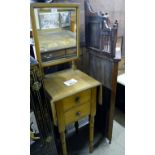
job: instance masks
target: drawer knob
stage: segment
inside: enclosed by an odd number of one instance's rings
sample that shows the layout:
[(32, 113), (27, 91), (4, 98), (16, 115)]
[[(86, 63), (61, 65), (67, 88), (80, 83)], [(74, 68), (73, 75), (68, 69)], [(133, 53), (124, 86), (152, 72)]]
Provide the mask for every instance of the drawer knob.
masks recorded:
[(81, 113), (80, 112), (76, 112), (76, 116), (80, 116)]
[(79, 96), (75, 98), (75, 102), (78, 103), (80, 102), (80, 97)]

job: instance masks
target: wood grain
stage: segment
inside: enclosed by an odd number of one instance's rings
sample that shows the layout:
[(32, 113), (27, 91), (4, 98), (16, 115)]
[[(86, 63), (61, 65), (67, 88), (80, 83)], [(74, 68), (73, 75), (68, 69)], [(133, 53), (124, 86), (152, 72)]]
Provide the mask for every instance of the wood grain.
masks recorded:
[[(60, 100), (66, 97), (68, 97), (75, 94), (90, 88), (95, 87), (100, 85), (100, 82), (99, 82), (91, 77), (84, 73), (79, 70), (74, 70), (70, 69), (68, 70), (64, 70), (53, 74), (47, 75), (45, 76), (44, 83), (45, 88), (47, 92), (52, 98), (53, 102)], [(76, 79), (78, 82), (75, 84), (71, 86), (67, 86), (63, 83), (66, 81), (71, 79)]]
[[(47, 93), (51, 100), (50, 102), (51, 104), (52, 111), (54, 123), (58, 127), (60, 135), (61, 142), (63, 155), (67, 154), (66, 144), (64, 130), (65, 132), (65, 126), (78, 121), (84, 117), (89, 116), (90, 116), (90, 120), (89, 139), (89, 148), (91, 153), (93, 150), (94, 128), (94, 117), (96, 113), (96, 105), (97, 87), (99, 87), (101, 83), (84, 73), (79, 70), (73, 69), (68, 69), (70, 70), (65, 70), (48, 75), (45, 76), (44, 83), (44, 87)], [(68, 86), (65, 85), (64, 82), (71, 79), (75, 79), (78, 81), (74, 85)], [(76, 124), (76, 128), (78, 128), (78, 124)]]
[(87, 102), (90, 102), (91, 96), (91, 90), (89, 89), (85, 91), (83, 91), (81, 92), (69, 97), (64, 98), (62, 101), (63, 107), (65, 112), (66, 111), (70, 109), (80, 105)]
[(90, 113), (90, 103), (88, 103), (90, 102), (86, 103), (76, 107), (77, 108), (74, 108), (64, 113), (66, 114), (64, 114), (65, 120), (65, 124), (67, 125), (74, 122), (79, 120), (83, 118), (84, 117), (88, 116)]

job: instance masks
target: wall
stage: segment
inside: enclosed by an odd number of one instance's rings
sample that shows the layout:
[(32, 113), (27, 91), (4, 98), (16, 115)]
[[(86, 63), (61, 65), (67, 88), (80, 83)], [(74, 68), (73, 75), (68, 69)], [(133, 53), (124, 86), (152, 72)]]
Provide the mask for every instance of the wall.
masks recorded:
[(103, 10), (103, 11), (108, 13), (110, 17), (110, 20), (113, 21), (116, 19), (118, 20), (119, 24), (118, 36), (119, 35), (121, 36), (125, 34), (124, 33), (125, 18), (124, 20), (125, 16), (125, 10), (124, 3), (125, 5), (125, 0), (91, 0), (92, 3), (95, 10)]

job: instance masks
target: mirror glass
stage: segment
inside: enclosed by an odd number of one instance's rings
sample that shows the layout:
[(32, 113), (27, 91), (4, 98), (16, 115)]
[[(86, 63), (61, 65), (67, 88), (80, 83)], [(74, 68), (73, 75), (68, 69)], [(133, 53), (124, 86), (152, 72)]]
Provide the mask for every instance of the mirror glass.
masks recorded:
[(38, 37), (40, 53), (41, 53), (41, 58), (42, 62), (46, 62), (63, 58), (71, 58), (77, 56), (77, 23), (76, 8), (34, 8), (35, 21)]

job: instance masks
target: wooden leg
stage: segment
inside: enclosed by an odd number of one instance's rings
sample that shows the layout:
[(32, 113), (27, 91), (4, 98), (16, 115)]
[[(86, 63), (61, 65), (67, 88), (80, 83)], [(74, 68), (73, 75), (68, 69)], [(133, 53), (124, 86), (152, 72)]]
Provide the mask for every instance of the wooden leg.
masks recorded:
[(76, 133), (77, 135), (78, 133), (78, 129), (79, 125), (78, 121), (76, 121), (74, 127), (75, 125)]
[(60, 138), (61, 142), (63, 155), (67, 155), (66, 142), (65, 137), (65, 133), (63, 132), (60, 133)]
[(111, 144), (111, 140), (109, 140), (109, 144)]
[(93, 151), (93, 147), (94, 133), (94, 117), (91, 116), (90, 118), (89, 131), (89, 152), (92, 153)]
[(56, 106), (57, 118), (58, 122), (58, 126), (60, 137), (62, 147), (62, 151), (63, 155), (67, 155), (66, 143), (65, 134), (65, 123), (64, 116), (64, 112), (62, 104), (62, 102), (60, 101), (55, 104)]
[(113, 125), (114, 116), (115, 106), (116, 89), (117, 83), (118, 66), (118, 63), (113, 63), (112, 78), (113, 76), (112, 81), (112, 86), (111, 95), (110, 102), (110, 106), (108, 114), (108, 129), (107, 136), (109, 140), (109, 144), (111, 144), (112, 137)]

